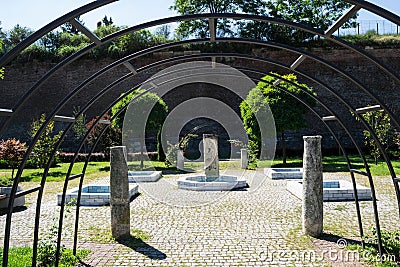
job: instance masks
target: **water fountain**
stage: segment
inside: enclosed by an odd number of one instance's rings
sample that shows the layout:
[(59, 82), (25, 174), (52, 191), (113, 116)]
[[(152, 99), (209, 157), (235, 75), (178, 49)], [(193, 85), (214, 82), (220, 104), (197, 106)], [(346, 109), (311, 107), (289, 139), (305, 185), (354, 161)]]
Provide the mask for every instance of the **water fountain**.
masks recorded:
[[(354, 200), (354, 192), (352, 183), (348, 181), (344, 180), (324, 180), (323, 183), (323, 201), (350, 201)], [(302, 199), (303, 195), (303, 186), (302, 181), (291, 181), (287, 183), (287, 190), (300, 199)], [(371, 189), (358, 184), (356, 185), (357, 191), (357, 195), (359, 200), (372, 200), (371, 193)]]
[(203, 134), (204, 158), (204, 175), (200, 175), (188, 176), (178, 179), (178, 188), (182, 189), (198, 191), (226, 191), (234, 189), (246, 187), (247, 185), (245, 178), (229, 175), (220, 175), (219, 172), (218, 144), (218, 136), (211, 134)]

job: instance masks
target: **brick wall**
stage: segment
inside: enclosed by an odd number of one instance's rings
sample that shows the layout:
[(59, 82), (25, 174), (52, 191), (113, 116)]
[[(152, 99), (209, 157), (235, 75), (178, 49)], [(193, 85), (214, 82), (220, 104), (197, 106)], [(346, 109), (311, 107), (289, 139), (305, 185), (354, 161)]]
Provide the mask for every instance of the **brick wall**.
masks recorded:
[[(103, 67), (111, 63), (109, 59), (100, 60), (79, 60), (70, 64), (57, 72), (54, 76), (49, 79), (28, 99), (24, 102), (21, 108), (0, 138), (15, 137), (24, 140), (28, 140), (27, 129), (33, 117), (39, 117), (42, 112), (48, 113), (59, 104), (59, 100), (67, 95), (84, 80), (88, 78)], [(314, 49), (313, 53), (339, 67), (354, 76), (363, 84), (384, 100), (396, 114), (400, 114), (400, 97), (398, 85), (377, 67), (359, 55), (347, 50), (322, 50)], [(0, 81), (0, 108), (12, 108), (18, 100), (22, 96), (49, 70), (56, 65), (52, 63), (32, 62), (21, 64), (15, 64), (7, 66), (4, 80)], [(327, 67), (307, 58), (298, 69), (317, 78), (337, 92), (355, 108), (362, 107), (373, 103), (370, 96), (364, 93), (361, 88)], [(176, 89), (165, 95), (164, 99), (171, 109), (179, 103), (192, 97), (205, 96), (213, 97), (226, 102), (235, 112), (239, 112), (238, 106), (240, 102), (240, 98), (217, 86), (197, 84), (192, 84), (190, 91)], [(116, 79), (129, 73), (125, 67), (117, 67), (88, 84), (70, 101), (65, 104), (59, 114), (71, 116), (74, 108), (83, 107), (91, 97)], [(288, 150), (302, 150), (302, 134), (322, 134), (324, 138), (323, 144), (325, 148), (335, 150), (337, 147), (326, 128), (316, 116), (310, 112), (307, 116), (308, 128), (300, 131), (288, 133)], [(344, 123), (351, 127), (359, 142), (362, 143), (361, 126), (355, 122), (347, 107), (321, 86), (304, 78), (299, 78), (302, 82), (312, 85), (324, 104), (337, 112), (344, 114)], [(151, 69), (140, 75), (131, 78), (113, 88), (91, 107), (86, 112), (88, 120), (95, 116), (122, 93), (130, 88), (135, 84), (158, 72), (160, 69)], [(226, 58), (218, 61), (237, 67), (258, 68), (266, 72), (274, 71), (280, 73), (288, 73), (278, 66), (242, 59)], [(374, 56), (378, 58), (395, 71), (400, 74), (400, 49), (368, 50)], [(254, 55), (260, 56), (290, 65), (299, 55), (285, 51), (275, 51), (259, 49), (252, 51)], [(174, 54), (168, 53), (159, 53), (131, 62), (137, 67), (143, 66), (153, 61), (167, 58)], [(341, 137), (345, 144), (351, 147), (351, 142), (345, 135), (344, 131), (331, 122), (334, 129)], [(70, 135), (66, 141), (65, 150), (74, 145)], [(322, 106), (318, 105), (315, 109), (322, 114), (327, 115)]]

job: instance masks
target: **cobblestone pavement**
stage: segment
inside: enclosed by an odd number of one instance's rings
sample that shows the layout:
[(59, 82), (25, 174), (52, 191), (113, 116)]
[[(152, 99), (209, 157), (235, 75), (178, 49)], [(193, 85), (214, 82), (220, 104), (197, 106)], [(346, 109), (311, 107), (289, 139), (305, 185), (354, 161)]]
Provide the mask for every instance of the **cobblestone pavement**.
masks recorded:
[[(85, 207), (81, 208), (79, 239), (79, 248), (92, 250), (81, 266), (361, 266), (360, 262), (345, 262), (345, 257), (332, 257), (328, 252), (344, 252), (336, 245), (336, 240), (343, 237), (349, 241), (358, 239), (358, 229), (354, 202), (332, 202), (324, 203), (324, 231), (327, 235), (320, 239), (316, 239), (301, 235), (301, 201), (286, 190), (286, 181), (273, 181), (268, 179), (256, 190), (240, 190), (227, 193), (215, 192), (191, 192), (171, 188), (167, 195), (173, 195), (173, 189), (182, 201), (188, 201), (190, 195), (203, 194), (203, 198), (195, 197), (196, 201), (215, 200), (201, 206), (183, 207), (162, 203), (158, 199), (165, 200), (162, 188), (156, 182), (152, 185), (158, 189), (151, 192), (160, 193), (159, 197), (142, 193), (131, 202), (131, 228), (133, 235), (142, 239), (134, 239), (123, 244), (116, 243), (110, 237), (110, 208), (106, 206), (102, 207)], [(379, 200), (380, 219), (384, 229), (395, 229), (398, 224), (398, 213), (394, 194), (389, 178), (377, 178), (376, 186)], [(26, 210), (14, 213), (13, 219), (11, 246), (31, 245), (33, 234), (35, 199), (27, 199), (30, 204)], [(41, 218), (41, 234), (45, 233), (55, 223), (59, 208), (56, 204), (56, 195), (45, 195)], [(63, 233), (63, 242), (66, 247), (71, 246), (75, 212), (75, 207), (67, 207)], [(365, 232), (374, 226), (371, 201), (366, 201), (361, 204)], [(340, 173), (326, 173), (323, 178), (349, 180), (348, 174)], [(0, 237), (4, 236), (5, 215), (0, 217)], [(176, 175), (162, 178), (172, 184), (180, 177)], [(359, 184), (368, 185), (363, 177), (357, 177)], [(263, 176), (261, 172), (249, 172), (245, 175)], [(104, 178), (98, 180), (99, 183), (108, 181)]]

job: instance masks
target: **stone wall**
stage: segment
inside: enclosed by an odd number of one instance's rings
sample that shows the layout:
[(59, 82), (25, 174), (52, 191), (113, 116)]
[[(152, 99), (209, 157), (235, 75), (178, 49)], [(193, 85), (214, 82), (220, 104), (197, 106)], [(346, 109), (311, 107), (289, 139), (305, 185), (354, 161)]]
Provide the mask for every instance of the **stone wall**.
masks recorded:
[[(61, 69), (51, 78), (45, 81), (43, 85), (28, 99), (24, 102), (21, 108), (0, 138), (16, 137), (25, 141), (28, 140), (27, 130), (33, 115), (38, 118), (42, 112), (48, 113), (59, 104), (60, 97), (64, 97), (71, 93), (75, 87), (105, 66), (111, 63), (110, 59), (92, 60), (85, 59), (76, 61)], [(347, 50), (315, 50), (313, 52), (324, 60), (328, 60), (353, 75), (386, 102), (394, 112), (399, 115), (400, 105), (400, 97), (398, 85), (377, 67), (359, 55)], [(0, 108), (12, 108), (21, 96), (34, 86), (36, 81), (56, 64), (50, 63), (36, 62), (13, 64), (6, 67), (5, 79), (0, 82)], [(297, 69), (317, 78), (324, 83), (330, 85), (335, 91), (340, 93), (355, 108), (362, 107), (372, 103), (371, 97), (366, 94), (357, 85), (320, 63), (307, 59)], [(225, 89), (210, 84), (188, 84), (171, 91), (163, 97), (170, 109), (191, 97), (206, 96), (224, 100), (235, 112), (239, 112), (240, 97), (230, 93)], [(129, 73), (125, 67), (117, 67), (86, 85), (81, 92), (75, 95), (73, 99), (64, 105), (59, 115), (71, 116), (74, 108), (83, 107), (91, 97), (116, 79)], [(311, 134), (318, 134), (323, 135), (322, 148), (337, 151), (337, 146), (324, 125), (312, 112), (306, 115), (308, 128), (301, 131), (288, 132), (288, 149), (294, 151), (302, 149), (302, 135)], [(362, 143), (362, 138), (361, 126), (354, 120), (347, 107), (319, 85), (299, 76), (299, 80), (314, 87), (318, 97), (322, 99), (324, 104), (336, 112), (345, 114), (344, 123), (352, 127), (358, 141)], [(85, 112), (89, 120), (106, 107), (123, 92), (161, 70), (159, 69), (149, 69), (145, 73), (131, 78), (116, 86)], [(288, 71), (276, 66), (258, 61), (251, 61), (243, 59), (226, 58), (217, 60), (235, 67), (258, 68), (267, 72), (274, 71), (280, 73), (287, 73)], [(377, 49), (368, 51), (399, 74), (400, 72), (400, 49)], [(295, 53), (284, 51), (275, 51), (259, 49), (252, 51), (254, 55), (260, 56), (289, 65), (299, 56)], [(136, 67), (140, 67), (156, 60), (164, 59), (176, 54), (168, 52), (155, 54), (132, 62)], [(351, 144), (344, 131), (337, 126), (335, 122), (330, 122), (336, 132), (350, 148)], [(64, 145), (65, 150), (74, 145), (71, 134)], [(323, 114), (328, 114), (320, 104), (315, 108)]]

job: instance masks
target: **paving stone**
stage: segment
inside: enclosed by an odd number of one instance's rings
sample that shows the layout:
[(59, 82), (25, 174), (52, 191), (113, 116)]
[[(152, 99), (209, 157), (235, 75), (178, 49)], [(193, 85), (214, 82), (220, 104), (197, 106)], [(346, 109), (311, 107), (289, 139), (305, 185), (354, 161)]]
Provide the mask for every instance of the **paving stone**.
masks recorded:
[[(337, 249), (336, 243), (331, 241), (311, 238), (311, 243), (302, 242), (301, 229), (301, 201), (286, 190), (286, 181), (277, 181), (267, 179), (256, 191), (235, 191), (219, 194), (223, 197), (206, 205), (193, 207), (181, 207), (164, 204), (138, 190), (143, 193), (131, 202), (131, 230), (140, 229), (149, 234), (150, 238), (144, 242), (142, 247), (128, 247), (119, 243), (103, 244), (93, 239), (95, 234), (103, 234), (110, 231), (110, 206), (90, 207), (82, 207), (80, 215), (79, 247), (92, 250), (88, 257), (84, 260), (85, 266), (238, 266), (343, 266), (343, 262), (330, 262), (328, 258), (323, 262), (301, 262), (294, 260), (267, 261), (266, 255), (273, 250), (278, 251), (298, 251), (315, 250), (317, 253), (327, 249)], [(359, 240), (355, 206), (353, 201), (347, 202), (324, 202), (324, 224), (325, 232), (352, 239)], [(380, 177), (376, 181), (379, 213), (383, 230), (397, 230), (396, 220), (392, 220), (397, 214), (396, 201), (390, 178)], [(36, 201), (32, 201), (27, 210), (14, 213), (11, 240), (11, 246), (32, 245), (35, 208)], [(56, 204), (56, 195), (45, 196), (42, 208), (40, 234), (44, 233), (55, 223), (60, 209)], [(67, 247), (71, 247), (72, 243), (75, 212), (75, 207), (68, 207), (65, 216), (63, 234), (63, 244)], [(364, 201), (360, 204), (365, 230), (374, 225), (371, 201)], [(342, 173), (325, 173), (324, 179), (344, 179), (350, 181), (349, 175)], [(0, 241), (3, 242), (5, 217), (4, 215), (0, 217)], [(173, 184), (180, 176), (166, 176), (160, 180), (167, 179)], [(368, 180), (357, 176), (357, 181), (363, 185), (368, 187)], [(106, 177), (94, 182), (100, 184), (108, 181)], [(362, 263), (352, 263), (344, 266), (362, 266)], [(203, 197), (215, 196), (220, 193), (210, 194), (206, 193)], [(180, 198), (186, 192), (180, 192)], [(255, 174), (262, 176), (262, 172)], [(194, 198), (198, 199), (198, 193)]]

